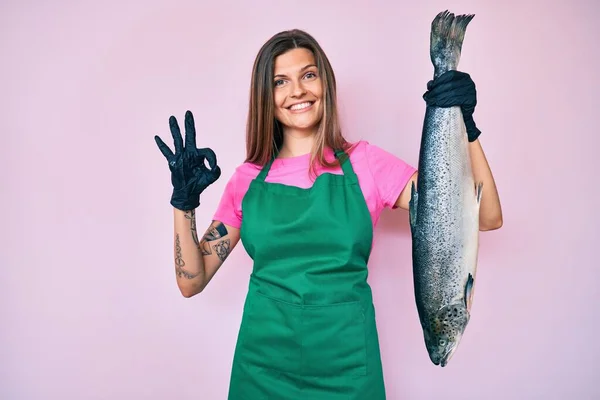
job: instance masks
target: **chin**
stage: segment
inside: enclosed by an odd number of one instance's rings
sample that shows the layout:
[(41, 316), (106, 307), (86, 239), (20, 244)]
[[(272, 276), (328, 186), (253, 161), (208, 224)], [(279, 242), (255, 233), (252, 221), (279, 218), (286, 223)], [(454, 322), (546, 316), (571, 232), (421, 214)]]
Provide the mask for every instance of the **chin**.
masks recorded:
[(282, 122), (283, 127), (288, 130), (299, 131), (316, 131), (319, 125), (320, 121), (315, 119), (308, 122), (304, 122), (286, 121)]

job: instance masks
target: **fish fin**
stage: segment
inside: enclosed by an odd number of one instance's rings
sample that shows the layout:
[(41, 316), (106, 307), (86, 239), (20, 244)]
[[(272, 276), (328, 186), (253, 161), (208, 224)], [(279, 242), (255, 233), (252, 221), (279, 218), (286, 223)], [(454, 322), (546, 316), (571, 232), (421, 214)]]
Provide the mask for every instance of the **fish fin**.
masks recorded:
[(418, 193), (417, 191), (414, 180), (411, 184), (411, 198), (409, 202), (409, 220), (411, 228), (414, 231), (416, 225), (417, 213)]
[(469, 273), (466, 284), (465, 285), (464, 297), (465, 307), (466, 307), (469, 312), (470, 310), (472, 305), (472, 301), (474, 284), (474, 280), (473, 275)]
[(477, 204), (480, 205), (480, 203), (482, 195), (483, 182), (480, 182), (475, 184), (475, 188)]

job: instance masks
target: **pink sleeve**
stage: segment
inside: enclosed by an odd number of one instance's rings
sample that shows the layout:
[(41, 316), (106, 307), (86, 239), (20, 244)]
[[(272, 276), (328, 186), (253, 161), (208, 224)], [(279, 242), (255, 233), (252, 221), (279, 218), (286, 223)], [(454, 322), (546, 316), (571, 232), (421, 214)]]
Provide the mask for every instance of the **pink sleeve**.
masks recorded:
[(241, 227), (242, 219), (241, 205), (237, 182), (239, 177), (238, 170), (231, 177), (226, 186), (216, 210), (213, 219), (234, 227), (239, 229)]
[(399, 196), (416, 170), (416, 168), (407, 163), (403, 160), (375, 145), (368, 144), (366, 152), (368, 163), (383, 207), (388, 208), (395, 208), (395, 204)]

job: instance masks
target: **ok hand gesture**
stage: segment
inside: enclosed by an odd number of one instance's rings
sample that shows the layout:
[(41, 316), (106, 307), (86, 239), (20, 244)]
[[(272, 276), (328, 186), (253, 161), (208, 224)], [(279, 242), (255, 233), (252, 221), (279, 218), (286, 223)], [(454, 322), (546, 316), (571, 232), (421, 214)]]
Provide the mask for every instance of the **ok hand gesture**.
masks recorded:
[[(181, 210), (191, 210), (197, 208), (200, 203), (200, 194), (220, 177), (221, 173), (215, 153), (209, 148), (196, 148), (196, 134), (194, 120), (191, 110), (185, 113), (185, 146), (176, 118), (172, 115), (169, 120), (171, 133), (174, 141), (175, 153), (165, 144), (159, 136), (155, 136), (155, 140), (161, 152), (168, 162), (173, 188), (173, 192), (170, 203), (174, 207)], [(204, 164), (207, 159), (210, 169)]]

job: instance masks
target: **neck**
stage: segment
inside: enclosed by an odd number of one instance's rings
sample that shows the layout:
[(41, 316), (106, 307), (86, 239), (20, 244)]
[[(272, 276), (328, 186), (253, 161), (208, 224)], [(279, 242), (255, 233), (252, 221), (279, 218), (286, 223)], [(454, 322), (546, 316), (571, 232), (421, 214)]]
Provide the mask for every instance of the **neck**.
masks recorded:
[(313, 147), (315, 132), (313, 131), (284, 130), (284, 138), (282, 147), (279, 153), (279, 157), (284, 158), (299, 156), (310, 153)]

